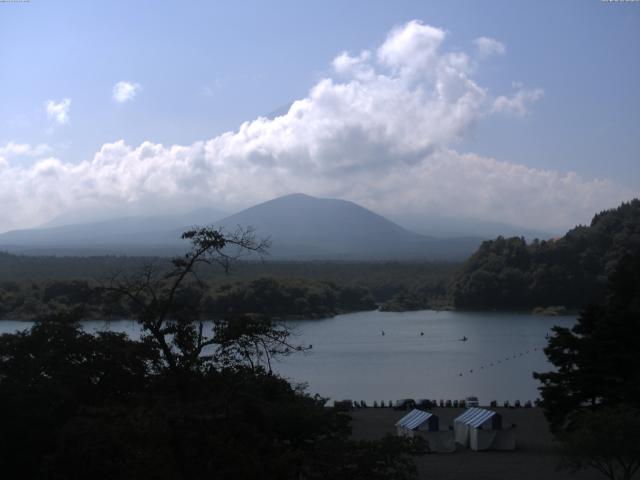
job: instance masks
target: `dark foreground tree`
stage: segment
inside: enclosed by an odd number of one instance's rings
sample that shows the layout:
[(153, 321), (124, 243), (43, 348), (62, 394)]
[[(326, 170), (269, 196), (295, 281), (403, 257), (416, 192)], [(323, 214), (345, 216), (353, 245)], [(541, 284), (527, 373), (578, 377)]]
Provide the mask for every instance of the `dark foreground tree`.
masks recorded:
[(143, 333), (141, 341), (133, 341), (120, 334), (104, 333), (93, 335), (84, 332), (74, 318), (47, 318), (28, 331), (0, 337), (0, 471), (9, 478), (86, 479), (317, 479), (412, 479), (416, 472), (409, 454), (411, 445), (401, 439), (389, 438), (381, 442), (356, 442), (349, 440), (349, 418), (343, 413), (324, 407), (324, 399), (307, 395), (270, 371), (270, 358), (303, 349), (290, 344), (287, 329), (264, 318), (236, 316), (207, 325), (199, 315), (200, 293), (196, 267), (218, 262), (228, 267), (230, 245), (245, 250), (260, 250), (260, 243), (245, 235), (226, 237), (219, 232), (205, 229), (185, 233), (194, 248), (185, 256), (174, 260), (174, 270), (161, 274), (148, 267), (140, 275), (117, 278), (102, 293), (116, 294), (134, 304)]
[(149, 364), (155, 360), (156, 353), (143, 344), (129, 340), (124, 334), (103, 332), (93, 335), (83, 332), (74, 317), (57, 316), (44, 318), (29, 330), (10, 335), (0, 335), (0, 470), (5, 478), (37, 478), (42, 473), (45, 460), (55, 450), (59, 435), (69, 420), (83, 410), (100, 407), (106, 404), (129, 403), (141, 392), (149, 388), (150, 375)]
[(182, 238), (191, 242), (191, 249), (183, 256), (172, 259), (173, 268), (166, 273), (149, 264), (135, 275), (115, 275), (104, 288), (105, 294), (118, 296), (128, 303), (143, 331), (142, 341), (159, 350), (161, 362), (158, 367), (166, 370), (177, 378), (210, 365), (211, 356), (202, 355), (204, 350), (214, 345), (217, 341), (212, 332), (206, 332), (201, 313), (201, 300), (205, 286), (198, 277), (198, 269), (204, 266), (218, 265), (228, 272), (232, 262), (246, 252), (264, 253), (268, 247), (268, 240), (257, 240), (251, 230), (240, 229), (229, 235), (210, 228), (200, 228), (184, 232)]
[(574, 428), (563, 432), (559, 436), (563, 446), (562, 450), (564, 463), (568, 467), (574, 470), (590, 467), (595, 469), (611, 480), (632, 480), (640, 469), (640, 411), (632, 407), (621, 406), (603, 408), (596, 411), (583, 412)]
[(628, 427), (637, 424), (640, 411), (640, 253), (622, 258), (611, 278), (606, 304), (587, 307), (580, 316), (575, 326), (571, 329), (556, 327), (545, 351), (549, 359), (557, 368), (556, 372), (537, 373), (533, 376), (541, 381), (542, 406), (555, 434), (566, 446), (572, 465), (603, 465), (599, 470), (612, 479), (628, 479), (640, 461), (638, 449), (629, 449), (629, 445), (640, 445), (640, 429)]

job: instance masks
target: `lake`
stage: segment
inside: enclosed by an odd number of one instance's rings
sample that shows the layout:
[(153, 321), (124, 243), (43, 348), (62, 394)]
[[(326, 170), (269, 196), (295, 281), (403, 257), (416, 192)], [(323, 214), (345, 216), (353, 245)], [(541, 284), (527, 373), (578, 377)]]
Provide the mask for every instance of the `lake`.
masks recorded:
[[(542, 350), (546, 344), (545, 336), (554, 325), (572, 326), (576, 317), (548, 317), (517, 313), (441, 311), (393, 312), (372, 311), (341, 315), (325, 319), (287, 322), (295, 332), (294, 343), (314, 346), (310, 351), (291, 355), (274, 363), (274, 369), (293, 382), (307, 382), (309, 392), (336, 399), (364, 400), (368, 402), (403, 398), (460, 399), (470, 395), (478, 396), (482, 405), (492, 401), (536, 400), (538, 383), (532, 377), (532, 371), (548, 371), (551, 367)], [(129, 321), (117, 321), (108, 323), (110, 330), (127, 332), (133, 338), (140, 334), (136, 323)], [(28, 327), (24, 322), (1, 321), (0, 333)], [(104, 330), (105, 322), (91, 321), (84, 324), (88, 331)], [(459, 341), (466, 336), (468, 341)]]

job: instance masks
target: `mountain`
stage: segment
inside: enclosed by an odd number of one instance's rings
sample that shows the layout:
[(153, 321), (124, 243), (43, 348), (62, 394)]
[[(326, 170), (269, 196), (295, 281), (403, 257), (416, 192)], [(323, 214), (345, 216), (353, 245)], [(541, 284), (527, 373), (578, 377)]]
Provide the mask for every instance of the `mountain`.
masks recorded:
[(289, 103), (282, 105), (274, 110), (266, 114), (265, 117), (270, 120), (272, 120), (278, 117), (286, 115), (289, 111), (291, 107), (293, 104), (293, 102), (289, 102)]
[(51, 226), (32, 229), (15, 230), (0, 234), (0, 249), (15, 252), (34, 254), (57, 254), (70, 255), (79, 254), (83, 255), (108, 253), (113, 254), (150, 254), (147, 249), (151, 248), (153, 254), (173, 254), (181, 244), (177, 230), (182, 231), (191, 225), (212, 224), (226, 214), (217, 210), (203, 208), (182, 214), (158, 216), (116, 218), (94, 222)]
[(249, 208), (220, 221), (218, 225), (229, 231), (239, 226), (253, 226), (258, 237), (270, 237), (272, 244), (269, 255), (276, 258), (317, 259), (356, 259), (360, 260), (421, 258), (460, 259), (469, 255), (482, 241), (478, 238), (439, 239), (428, 237), (409, 231), (385, 218), (352, 202), (335, 199), (321, 199), (302, 194), (293, 194), (274, 199)]
[(96, 222), (74, 224), (8, 232), (0, 235), (0, 250), (37, 255), (90, 255), (113, 254), (144, 255), (173, 255), (182, 251), (186, 245), (179, 237), (187, 227), (195, 225), (213, 225), (224, 228), (227, 232), (235, 230), (238, 226), (254, 228), (257, 237), (270, 237), (272, 245), (268, 255), (275, 259), (316, 260), (381, 260), (424, 259), (461, 260), (470, 255), (481, 243), (482, 238), (474, 237), (438, 238), (421, 235), (408, 230), (389, 220), (352, 202), (334, 199), (321, 199), (302, 194), (292, 194), (264, 202), (222, 219), (220, 213), (209, 210), (200, 210), (181, 215), (167, 216), (118, 218)]

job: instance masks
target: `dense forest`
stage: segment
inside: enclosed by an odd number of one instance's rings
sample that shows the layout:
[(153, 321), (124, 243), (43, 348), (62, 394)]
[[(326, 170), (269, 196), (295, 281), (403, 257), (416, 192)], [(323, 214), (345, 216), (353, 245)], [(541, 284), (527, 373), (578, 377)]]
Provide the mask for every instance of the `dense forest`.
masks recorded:
[[(278, 279), (271, 277), (262, 277), (258, 279), (210, 285), (194, 282), (185, 288), (178, 300), (187, 303), (197, 304), (204, 318), (220, 318), (230, 314), (262, 314), (274, 319), (297, 318), (320, 318), (348, 312), (376, 309), (376, 305), (368, 289), (356, 286), (339, 286), (332, 282), (298, 279)], [(76, 318), (93, 319), (110, 319), (131, 318), (135, 313), (135, 306), (125, 298), (115, 298), (104, 286), (83, 280), (60, 280), (41, 283), (21, 282), (0, 282), (0, 318), (29, 320), (61, 312), (72, 313)]]
[(625, 254), (640, 251), (640, 200), (635, 199), (614, 209), (601, 212), (595, 216), (589, 226), (579, 226), (571, 230), (563, 237), (555, 240), (526, 242), (523, 238), (502, 238), (484, 242), (479, 249), (460, 269), (450, 287), (450, 295), (456, 308), (475, 309), (526, 309), (561, 305), (570, 308), (578, 308), (601, 300), (605, 290), (607, 277), (614, 271), (620, 258)]
[[(387, 310), (402, 310), (442, 304), (446, 299), (446, 289), (458, 264), (430, 262), (314, 262), (248, 261), (234, 262), (228, 273), (211, 269), (198, 269), (198, 277), (204, 285), (192, 285), (198, 292), (203, 312), (211, 317), (232, 313), (259, 313), (281, 318), (303, 317), (314, 318), (330, 316), (340, 313), (374, 309), (378, 305)], [(129, 275), (151, 265), (159, 272), (167, 272), (171, 264), (167, 258), (110, 256), (100, 257), (34, 257), (0, 253), (0, 319), (32, 319), (61, 310), (72, 311), (84, 318), (115, 318), (130, 317), (130, 307), (121, 301), (117, 302), (100, 292), (100, 285), (108, 284), (113, 275)]]

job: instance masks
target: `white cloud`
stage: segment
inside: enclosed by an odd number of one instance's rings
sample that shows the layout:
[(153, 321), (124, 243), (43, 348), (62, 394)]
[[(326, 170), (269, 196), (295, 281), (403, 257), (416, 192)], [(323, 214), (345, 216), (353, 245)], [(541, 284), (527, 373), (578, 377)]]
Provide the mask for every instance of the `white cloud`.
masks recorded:
[(514, 87), (518, 89), (514, 94), (507, 96), (499, 96), (494, 100), (492, 110), (493, 112), (500, 113), (509, 114), (522, 117), (529, 113), (529, 105), (541, 99), (544, 95), (544, 91), (540, 88), (532, 89), (526, 89), (519, 83), (515, 82)]
[(138, 83), (135, 83), (127, 81), (120, 81), (115, 84), (113, 88), (112, 95), (113, 100), (119, 103), (123, 103), (132, 100), (137, 94), (141, 87)]
[(357, 56), (352, 56), (347, 52), (343, 52), (334, 59), (332, 63), (334, 70), (340, 75), (359, 77), (363, 79), (373, 74), (373, 70), (369, 67), (369, 61), (371, 57), (371, 52), (368, 50), (364, 50)]
[(476, 38), (473, 42), (476, 48), (478, 56), (482, 59), (488, 58), (493, 55), (504, 55), (506, 52), (506, 48), (504, 44), (497, 40), (489, 37), (481, 36), (483, 37)]
[(0, 146), (0, 157), (7, 158), (24, 156), (33, 157), (37, 157), (47, 153), (51, 150), (50, 146), (46, 144), (31, 145), (26, 143), (9, 142), (3, 146)]
[(71, 99), (65, 98), (59, 102), (56, 102), (52, 100), (48, 100), (45, 104), (46, 112), (49, 119), (53, 120), (56, 124), (60, 125), (64, 125), (69, 123), (69, 112), (71, 104)]
[(446, 32), (438, 28), (433, 27), (414, 20), (404, 25), (396, 27), (389, 33), (384, 43), (378, 48), (377, 55), (380, 63), (391, 68), (396, 72), (404, 75), (419, 74), (429, 74), (439, 59), (438, 51), (446, 36)]
[(358, 54), (342, 53), (332, 62), (337, 78), (326, 78), (318, 82), (304, 98), (293, 103), (287, 113), (272, 119), (262, 118), (243, 123), (238, 130), (187, 146), (166, 146), (148, 141), (134, 147), (119, 141), (103, 145), (92, 159), (76, 164), (49, 157), (27, 167), (0, 165), (0, 229), (38, 224), (64, 212), (91, 209), (118, 212), (151, 212), (183, 210), (214, 203), (222, 209), (234, 210), (287, 193), (304, 192), (315, 196), (347, 198), (386, 214), (402, 212), (406, 214), (468, 216), (526, 224), (531, 227), (562, 228), (588, 219), (594, 212), (629, 198), (632, 194), (605, 180), (586, 180), (573, 173), (559, 173), (455, 151), (454, 145), (473, 125), (496, 112), (521, 112), (539, 93), (496, 98), (471, 78), (474, 71), (467, 53), (444, 50), (445, 31), (415, 21), (394, 29), (377, 50)]

